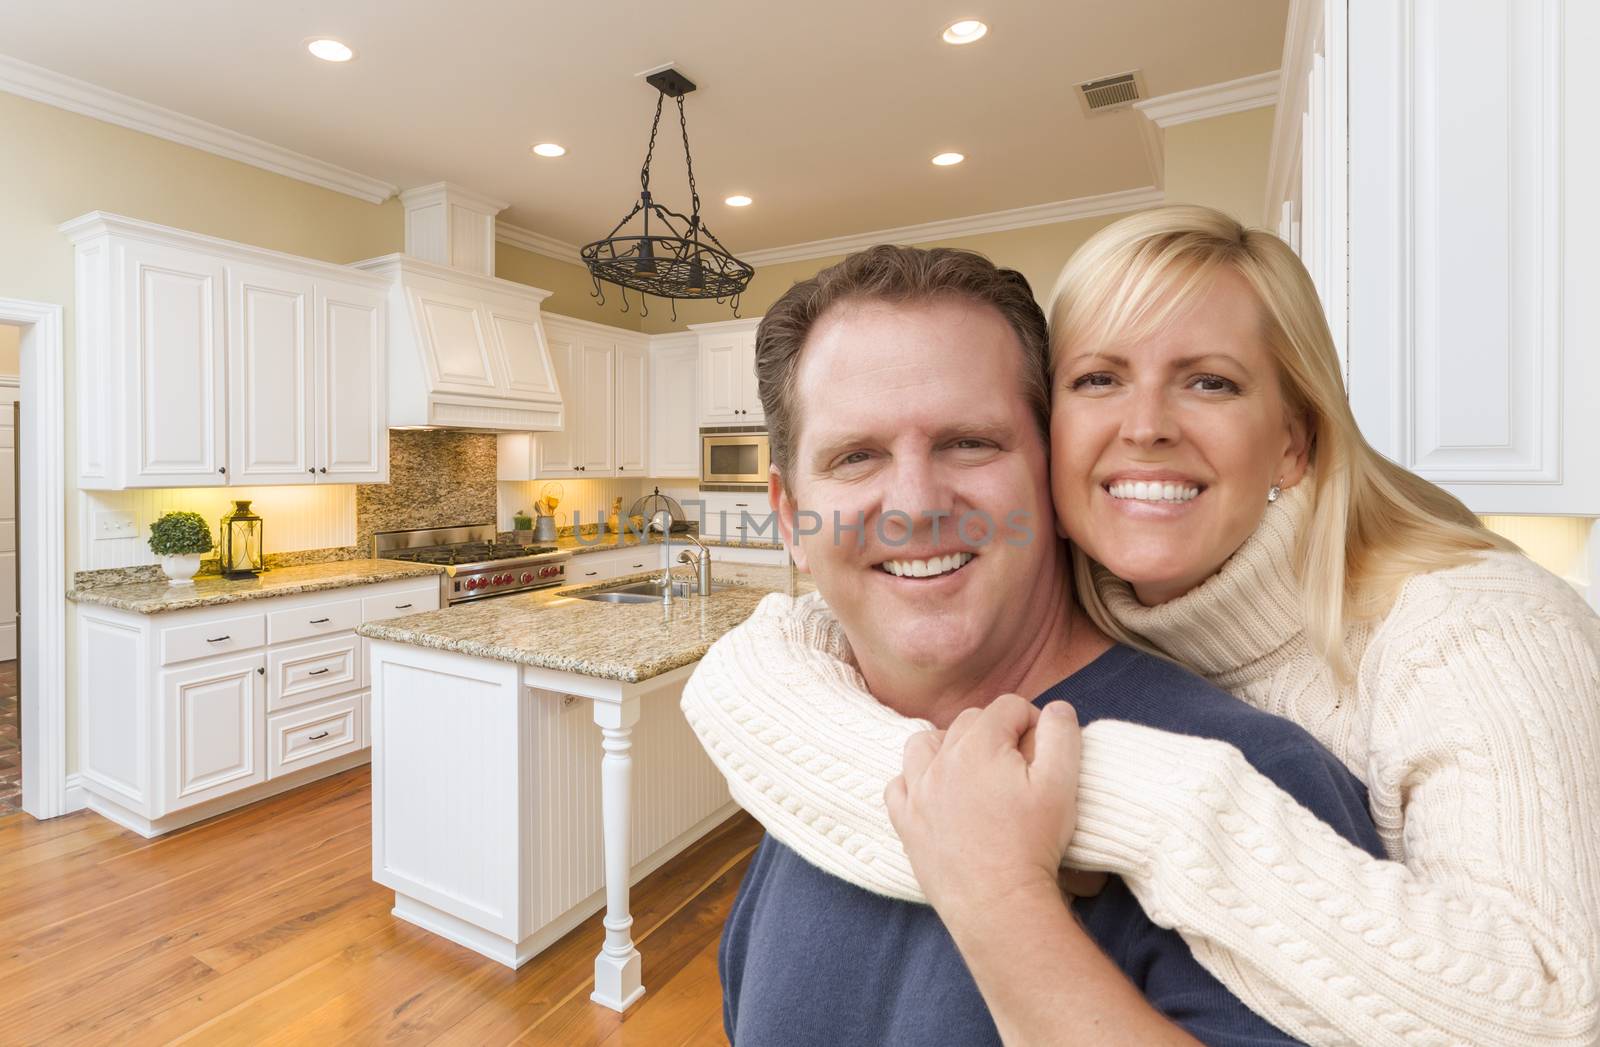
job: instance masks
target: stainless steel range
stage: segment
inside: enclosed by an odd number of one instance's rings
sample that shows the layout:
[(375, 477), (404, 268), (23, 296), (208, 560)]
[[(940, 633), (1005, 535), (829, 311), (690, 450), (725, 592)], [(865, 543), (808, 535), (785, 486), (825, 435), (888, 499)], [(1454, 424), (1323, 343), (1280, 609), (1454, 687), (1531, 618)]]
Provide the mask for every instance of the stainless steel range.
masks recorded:
[(389, 558), (445, 566), (442, 593), (445, 604), (561, 585), (566, 582), (566, 562), (572, 555), (553, 546), (530, 546), (497, 542), (494, 524), (475, 525), (375, 533), (373, 540), (374, 558)]

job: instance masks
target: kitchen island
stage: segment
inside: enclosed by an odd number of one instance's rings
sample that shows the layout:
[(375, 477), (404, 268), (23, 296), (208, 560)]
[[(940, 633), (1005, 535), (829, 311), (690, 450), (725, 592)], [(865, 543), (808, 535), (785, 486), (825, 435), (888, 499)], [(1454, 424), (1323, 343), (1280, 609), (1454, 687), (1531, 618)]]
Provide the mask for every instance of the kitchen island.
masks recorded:
[(582, 599), (600, 589), (615, 589), (629, 579), (501, 597), (362, 626), (360, 633), (372, 642), (373, 878), (396, 891), (395, 915), (516, 968), (604, 906), (605, 941), (596, 959), (595, 1002), (622, 1011), (643, 993), (640, 955), (631, 939), (628, 888), (736, 812), (724, 781), (704, 753), (678, 708), (681, 688), (710, 644), (747, 617), (766, 594), (788, 587), (787, 568), (714, 565), (717, 588), (708, 596), (678, 596), (670, 603), (611, 603)]

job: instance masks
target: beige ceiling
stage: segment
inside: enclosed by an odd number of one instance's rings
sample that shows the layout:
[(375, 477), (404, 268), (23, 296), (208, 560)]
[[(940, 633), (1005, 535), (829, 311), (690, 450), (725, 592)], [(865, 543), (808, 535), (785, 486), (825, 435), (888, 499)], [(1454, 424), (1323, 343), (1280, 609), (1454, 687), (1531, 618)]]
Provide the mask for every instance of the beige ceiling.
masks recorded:
[[(1138, 68), (1152, 96), (1272, 71), (1279, 63), (1288, 0), (874, 0), (750, 3), (731, 0), (509, 0), (447, 3), (401, 0), (331, 3), (164, 0), (0, 0), (0, 52), (405, 187), (448, 180), (512, 203), (502, 219), (577, 244), (604, 235), (634, 202), (655, 93), (634, 74), (672, 61), (701, 87), (686, 99), (697, 179), (710, 228), (735, 250), (753, 250), (1148, 186), (1153, 182), (1133, 111), (1084, 118), (1073, 92), (1079, 81)], [(688, 201), (677, 128), (664, 118), (654, 181), (658, 197), (686, 212)], [(986, 19), (992, 32), (977, 44), (954, 48), (938, 39), (944, 24), (967, 15)], [(313, 36), (335, 36), (357, 49), (356, 61), (334, 66), (309, 57), (302, 43)], [(570, 152), (558, 161), (534, 158), (528, 148), (540, 140), (562, 143)], [(969, 159), (955, 168), (934, 168), (928, 158), (943, 150), (961, 150)], [(756, 198), (742, 211), (722, 205), (736, 191)]]

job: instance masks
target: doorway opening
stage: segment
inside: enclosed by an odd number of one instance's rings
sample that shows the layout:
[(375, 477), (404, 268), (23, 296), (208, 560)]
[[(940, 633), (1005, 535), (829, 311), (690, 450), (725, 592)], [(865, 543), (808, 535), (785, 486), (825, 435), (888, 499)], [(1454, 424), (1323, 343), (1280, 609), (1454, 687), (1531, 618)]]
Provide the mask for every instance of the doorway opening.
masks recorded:
[(19, 453), (18, 438), (22, 396), (20, 372), (21, 327), (0, 322), (0, 816), (20, 809), (22, 801), (22, 775), (19, 654), (20, 594), (17, 553)]

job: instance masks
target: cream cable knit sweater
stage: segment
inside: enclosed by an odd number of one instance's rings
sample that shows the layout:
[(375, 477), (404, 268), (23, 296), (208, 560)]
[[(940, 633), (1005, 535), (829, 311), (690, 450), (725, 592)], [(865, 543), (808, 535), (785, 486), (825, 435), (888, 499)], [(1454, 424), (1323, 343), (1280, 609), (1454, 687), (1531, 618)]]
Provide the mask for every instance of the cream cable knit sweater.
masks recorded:
[[(1105, 577), (1103, 590), (1118, 620), (1244, 700), (1304, 725), (1367, 784), (1371, 808), (1391, 861), (1378, 861), (1348, 844), (1258, 773), (1227, 744), (1103, 720), (1085, 729), (1077, 827), (1066, 863), (1122, 874), (1153, 920), (1181, 932), (1201, 963), (1258, 1013), (1310, 1044), (1594, 1045), (1600, 1037), (1600, 622), (1571, 589), (1517, 554), (1492, 553), (1472, 565), (1412, 579), (1384, 620), (1351, 631), (1356, 681), (1340, 687), (1311, 652), (1300, 627), (1291, 552), (1307, 496), (1293, 490), (1217, 575), (1189, 595), (1157, 608), (1142, 608), (1123, 584)], [(905, 737), (929, 725), (887, 711), (866, 692), (838, 624), (818, 597), (772, 595), (707, 654), (683, 695), (684, 712), (741, 803), (776, 837), (821, 868), (873, 891), (913, 901), (924, 900), (881, 801), (882, 788), (899, 772)]]

